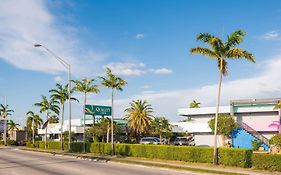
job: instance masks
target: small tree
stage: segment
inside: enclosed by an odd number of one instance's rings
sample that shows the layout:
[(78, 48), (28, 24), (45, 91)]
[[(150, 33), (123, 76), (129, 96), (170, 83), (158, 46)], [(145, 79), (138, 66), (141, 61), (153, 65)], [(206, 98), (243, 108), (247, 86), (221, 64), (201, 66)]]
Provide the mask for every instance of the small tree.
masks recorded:
[(281, 134), (278, 134), (274, 136), (269, 140), (269, 143), (276, 146), (281, 148)]
[(194, 99), (191, 103), (190, 101), (189, 108), (200, 108), (201, 107), (201, 103), (195, 100)]
[[(223, 145), (225, 145), (225, 136), (230, 136), (232, 132), (233, 129), (237, 127), (237, 123), (235, 121), (233, 117), (228, 114), (219, 114), (218, 119), (217, 133), (220, 134), (222, 139)], [(212, 132), (214, 132), (215, 124), (215, 118), (213, 118), (208, 122), (210, 129), (211, 127)]]

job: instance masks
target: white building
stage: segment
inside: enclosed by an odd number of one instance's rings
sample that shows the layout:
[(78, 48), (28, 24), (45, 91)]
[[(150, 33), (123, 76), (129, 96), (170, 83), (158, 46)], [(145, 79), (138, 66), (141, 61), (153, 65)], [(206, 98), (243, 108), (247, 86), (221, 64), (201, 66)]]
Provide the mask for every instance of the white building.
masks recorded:
[[(52, 124), (48, 124), (47, 131), (47, 139), (50, 140), (58, 141), (60, 140), (61, 128), (61, 123), (54, 123)], [(81, 140), (82, 138), (82, 136), (84, 132), (83, 127), (83, 119), (72, 119), (71, 122), (71, 132), (74, 132), (79, 137), (76, 139)], [(69, 120), (65, 120), (63, 126), (62, 132), (68, 131), (69, 129)], [(93, 123), (93, 119), (86, 119), (85, 122), (86, 126), (91, 126)], [(46, 129), (38, 129), (38, 134), (42, 136), (44, 136), (46, 132)], [(46, 137), (42, 137), (43, 141), (45, 138)]]
[[(279, 97), (275, 99), (260, 99), (240, 100), (236, 100), (230, 101), (230, 106), (221, 106), (219, 113), (224, 113), (231, 114), (235, 119), (239, 125), (239, 128), (241, 128), (257, 139), (268, 145), (268, 141), (271, 137), (277, 133), (280, 127), (280, 112), (273, 107), (281, 100)], [(208, 121), (215, 116), (216, 107), (205, 107), (203, 108), (186, 108), (178, 109), (178, 115), (183, 117), (187, 122), (180, 122), (172, 123), (174, 132), (185, 132), (194, 134), (195, 144), (198, 145), (204, 145), (213, 146), (214, 139), (213, 134), (210, 129), (208, 125)], [(237, 137), (238, 140), (233, 140), (236, 144), (242, 142), (246, 142), (246, 140), (251, 138), (242, 137), (240, 141), (239, 137)], [(222, 140), (218, 135), (218, 146), (222, 145)], [(248, 146), (243, 145), (243, 147), (249, 148), (249, 143)]]

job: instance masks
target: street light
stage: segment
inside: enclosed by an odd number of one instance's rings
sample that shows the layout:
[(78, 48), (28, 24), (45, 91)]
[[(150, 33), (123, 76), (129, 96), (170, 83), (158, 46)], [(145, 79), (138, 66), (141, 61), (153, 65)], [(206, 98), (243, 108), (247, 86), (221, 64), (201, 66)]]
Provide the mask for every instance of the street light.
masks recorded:
[(71, 149), (71, 65), (62, 59), (49, 49), (43, 45), (39, 44), (34, 44), (34, 47), (42, 47), (48, 52), (52, 55), (67, 69), (68, 69), (68, 79), (69, 83), (68, 87), (69, 99), (68, 97), (69, 104), (68, 111), (69, 127), (69, 137), (68, 150), (70, 153)]

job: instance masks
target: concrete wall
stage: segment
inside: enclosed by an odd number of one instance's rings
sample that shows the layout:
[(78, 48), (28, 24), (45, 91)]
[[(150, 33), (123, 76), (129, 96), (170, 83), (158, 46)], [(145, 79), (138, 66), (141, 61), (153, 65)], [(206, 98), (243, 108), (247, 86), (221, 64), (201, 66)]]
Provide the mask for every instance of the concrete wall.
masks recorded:
[[(214, 146), (214, 137), (213, 133), (193, 133), (195, 145), (198, 146)], [(222, 140), (220, 136), (216, 137), (218, 138), (218, 143), (217, 141), (218, 146), (222, 146)]]

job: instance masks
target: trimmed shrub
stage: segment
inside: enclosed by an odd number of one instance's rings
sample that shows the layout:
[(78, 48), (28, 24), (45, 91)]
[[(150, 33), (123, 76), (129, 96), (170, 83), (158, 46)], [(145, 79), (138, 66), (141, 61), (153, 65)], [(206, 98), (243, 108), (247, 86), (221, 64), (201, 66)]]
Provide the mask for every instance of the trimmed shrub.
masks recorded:
[(270, 144), (273, 145), (280, 147), (281, 147), (281, 134), (276, 134), (278, 135), (273, 136), (269, 141)]
[(235, 148), (219, 148), (218, 151), (218, 158), (219, 164), (231, 166), (235, 166), (247, 168), (251, 167), (252, 161), (252, 152), (251, 150)]
[[(212, 148), (194, 147), (189, 147), (185, 146), (179, 147), (174, 146), (158, 145), (151, 145), (129, 144), (115, 144), (115, 154), (119, 155), (137, 157), (153, 158), (171, 160), (177, 160), (181, 161), (194, 162), (211, 163), (212, 161)], [(94, 153), (107, 154), (111, 154), (111, 144), (97, 143), (93, 143), (92, 142), (90, 151)]]
[[(84, 149), (83, 148), (84, 145), (83, 142), (73, 142), (75, 143), (71, 143), (71, 150), (74, 152), (83, 152)], [(90, 152), (90, 143), (86, 143), (86, 152)]]
[[(35, 146), (36, 148), (45, 149), (45, 142), (43, 141), (39, 141), (35, 143)], [(48, 147), (48, 141), (47, 143), (47, 149)], [(38, 147), (37, 145), (38, 143)]]
[(253, 154), (252, 157), (252, 167), (256, 169), (265, 170), (276, 171), (280, 171), (281, 173), (281, 155), (262, 154)]
[(47, 148), (50, 149), (57, 150), (61, 150), (61, 142), (55, 141), (49, 141), (47, 144)]
[(8, 146), (17, 146), (19, 144), (14, 140), (7, 140), (6, 143)]

